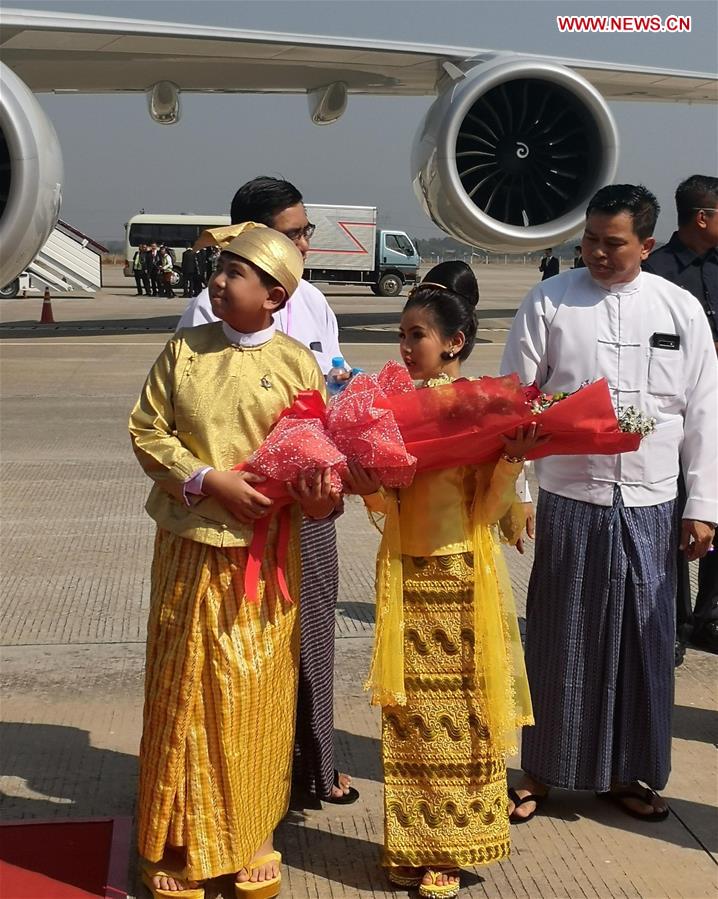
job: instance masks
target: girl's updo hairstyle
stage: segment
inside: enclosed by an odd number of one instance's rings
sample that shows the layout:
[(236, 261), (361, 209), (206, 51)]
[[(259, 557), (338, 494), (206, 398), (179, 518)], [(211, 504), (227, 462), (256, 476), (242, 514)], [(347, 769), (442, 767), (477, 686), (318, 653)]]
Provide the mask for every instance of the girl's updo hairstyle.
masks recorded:
[[(464, 361), (472, 351), (476, 340), (477, 324), (476, 308), (479, 300), (479, 290), (476, 278), (471, 268), (464, 262), (456, 260), (443, 262), (432, 268), (421, 282), (412, 289), (403, 311), (415, 308), (425, 308), (430, 312), (441, 335), (446, 339), (451, 339), (458, 331), (465, 335), (465, 344), (455, 358)], [(448, 353), (443, 353), (446, 359), (450, 358)]]

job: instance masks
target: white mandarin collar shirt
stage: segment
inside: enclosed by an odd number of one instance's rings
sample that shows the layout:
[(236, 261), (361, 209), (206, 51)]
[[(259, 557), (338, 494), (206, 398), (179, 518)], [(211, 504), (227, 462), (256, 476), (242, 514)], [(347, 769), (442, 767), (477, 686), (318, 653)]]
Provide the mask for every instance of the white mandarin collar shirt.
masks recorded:
[[(315, 287), (303, 279), (285, 306), (273, 317), (276, 328), (306, 346), (313, 352), (322, 371), (326, 375), (332, 367), (331, 358), (343, 354), (339, 346), (337, 320), (324, 295)], [(208, 290), (206, 288), (191, 300), (179, 320), (176, 330), (217, 321), (211, 309)]]
[[(514, 320), (502, 359), (501, 373), (517, 372), (524, 385), (535, 382), (544, 392), (575, 391), (584, 383), (606, 377), (615, 409), (631, 405), (656, 419), (656, 430), (643, 440), (637, 452), (608, 456), (555, 456), (535, 462), (540, 487), (556, 494), (605, 506), (611, 505), (614, 485), (619, 485), (625, 506), (650, 506), (676, 498), (680, 457), (688, 497), (683, 517), (718, 522), (718, 362), (703, 307), (690, 293), (655, 275), (641, 271), (632, 282), (605, 287), (593, 280), (586, 268), (570, 270), (541, 283), (527, 294)], [(654, 346), (656, 334), (668, 335), (676, 348)]]
[(276, 328), (274, 322), (267, 328), (257, 332), (247, 333), (237, 331), (231, 327), (226, 322), (222, 322), (222, 328), (223, 332), (228, 341), (234, 346), (245, 347), (255, 347), (265, 343), (271, 339), (275, 332)]

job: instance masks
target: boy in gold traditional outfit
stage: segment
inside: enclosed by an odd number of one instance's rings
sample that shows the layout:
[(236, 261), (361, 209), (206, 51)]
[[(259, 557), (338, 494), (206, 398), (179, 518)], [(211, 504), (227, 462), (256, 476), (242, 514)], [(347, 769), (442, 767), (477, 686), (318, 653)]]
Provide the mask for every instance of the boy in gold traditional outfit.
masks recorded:
[[(242, 587), (254, 523), (273, 512), (272, 502), (252, 486), (262, 480), (258, 475), (231, 470), (262, 443), (276, 419), (302, 389), (324, 390), (324, 380), (311, 351), (273, 328), (272, 317), (297, 287), (303, 268), (302, 256), (290, 240), (272, 229), (250, 223), (235, 228), (236, 237), (225, 246), (209, 288), (216, 323), (178, 332), (155, 362), (129, 421), (133, 447), (143, 469), (155, 481), (146, 509), (157, 523), (148, 631), (144, 721), (140, 758), (138, 841), (145, 862), (143, 878), (155, 897), (202, 899), (202, 880), (232, 873), (237, 896), (268, 899), (279, 894), (281, 856), (273, 850), (272, 832), (287, 810), (290, 789), (299, 641), (297, 606), (285, 602), (278, 585), (275, 523), (271, 523), (261, 569), (258, 602), (249, 602)], [(331, 489), (327, 470), (291, 492), (307, 516), (321, 519), (333, 513), (339, 499)], [(299, 595), (298, 510), (295, 505), (286, 575), (291, 596)]]
[[(459, 894), (459, 867), (490, 863), (506, 857), (510, 849), (505, 756), (516, 748), (516, 728), (533, 720), (509, 578), (491, 526), (500, 521), (509, 541), (517, 541), (525, 518), (514, 488), (527, 451), (544, 441), (533, 425), (511, 438), (504, 437), (505, 452), (496, 464), (419, 473), (409, 488), (396, 491), (381, 489), (375, 473), (351, 466), (347, 489), (363, 495), (370, 510), (386, 516), (377, 567), (377, 632), (369, 684), (375, 701), (383, 706), (382, 748), (385, 784), (385, 866), (392, 884), (418, 887), (421, 897), (448, 899)], [(430, 389), (456, 379), (475, 342), (478, 287), (472, 270), (462, 262), (447, 262), (435, 267), (412, 292), (401, 317), (400, 350), (410, 375)]]

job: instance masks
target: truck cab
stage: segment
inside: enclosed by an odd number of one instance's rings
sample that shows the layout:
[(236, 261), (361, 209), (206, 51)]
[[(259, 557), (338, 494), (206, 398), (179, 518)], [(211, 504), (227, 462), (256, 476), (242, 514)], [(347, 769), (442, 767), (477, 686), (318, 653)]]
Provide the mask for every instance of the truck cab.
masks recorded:
[(377, 264), (376, 282), (372, 286), (372, 290), (376, 295), (387, 296), (395, 296), (400, 293), (404, 285), (408, 283), (412, 284), (416, 282), (418, 269), (421, 259), (413, 243), (404, 231), (380, 230), (377, 234), (377, 249), (376, 254)]

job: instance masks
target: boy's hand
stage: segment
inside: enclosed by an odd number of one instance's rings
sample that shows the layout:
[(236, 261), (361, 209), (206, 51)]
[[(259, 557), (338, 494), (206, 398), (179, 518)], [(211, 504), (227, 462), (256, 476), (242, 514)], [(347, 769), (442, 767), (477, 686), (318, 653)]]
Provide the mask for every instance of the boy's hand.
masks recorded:
[(250, 485), (254, 483), (261, 483), (267, 479), (262, 476), (251, 472), (241, 471), (223, 471), (211, 470), (205, 475), (202, 488), (205, 494), (213, 497), (236, 518), (246, 524), (251, 524), (267, 515), (272, 509), (273, 501), (260, 493)]
[(331, 469), (326, 468), (318, 471), (308, 480), (304, 472), (300, 473), (296, 488), (291, 485), (287, 485), (287, 493), (300, 504), (303, 512), (308, 517), (314, 519), (325, 519), (339, 507), (341, 500), (340, 493), (331, 487)]
[(545, 444), (551, 439), (549, 435), (545, 436), (540, 436), (540, 425), (536, 422), (532, 422), (530, 425), (518, 427), (512, 438), (506, 435), (501, 436), (505, 446), (505, 453), (514, 458), (525, 459), (526, 454), (538, 446)]
[(348, 462), (348, 472), (342, 477), (348, 493), (359, 495), (370, 495), (375, 493), (381, 488), (381, 483), (375, 469), (366, 469), (356, 462)]

